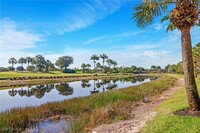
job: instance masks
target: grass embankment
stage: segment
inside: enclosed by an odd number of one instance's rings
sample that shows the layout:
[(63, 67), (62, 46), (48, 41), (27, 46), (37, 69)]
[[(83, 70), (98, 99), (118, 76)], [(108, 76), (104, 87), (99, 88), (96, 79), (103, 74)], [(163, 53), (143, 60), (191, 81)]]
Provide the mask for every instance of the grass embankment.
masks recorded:
[(88, 75), (92, 75), (94, 74), (81, 73), (77, 73), (71, 74), (63, 73), (59, 71), (50, 71), (49, 73), (33, 72), (16, 72), (10, 71), (8, 72), (0, 72), (0, 78), (3, 79), (7, 79), (15, 77), (44, 77), (59, 76), (77, 76)]
[[(188, 108), (185, 89), (181, 89), (174, 95), (169, 99), (167, 100), (157, 108), (158, 116), (151, 122), (147, 125), (147, 127), (142, 130), (142, 132), (147, 133), (190, 133), (198, 133), (200, 132), (200, 128), (199, 123), (200, 123), (200, 119), (199, 117), (183, 116), (174, 115), (173, 112)], [(198, 92), (199, 91), (200, 93), (200, 79), (197, 79)]]
[(168, 76), (160, 76), (157, 80), (137, 86), (129, 87), (124, 89), (105, 92), (106, 93), (99, 93), (89, 96), (81, 98), (75, 98), (70, 100), (66, 100), (61, 102), (55, 102), (46, 104), (36, 107), (31, 107), (14, 109), (9, 112), (1, 113), (0, 116), (0, 126), (2, 132), (13, 132), (12, 128), (13, 129), (22, 130), (31, 124), (55, 115), (69, 115), (76, 119), (72, 127), (72, 132), (80, 132), (84, 131), (89, 130), (94, 127), (99, 125), (114, 122), (120, 120), (128, 119), (129, 116), (127, 114), (123, 109), (124, 107), (129, 108), (132, 103), (127, 104), (131, 102), (137, 101), (147, 96), (151, 95), (158, 94), (165, 90), (169, 87), (173, 85), (176, 80), (176, 78)]

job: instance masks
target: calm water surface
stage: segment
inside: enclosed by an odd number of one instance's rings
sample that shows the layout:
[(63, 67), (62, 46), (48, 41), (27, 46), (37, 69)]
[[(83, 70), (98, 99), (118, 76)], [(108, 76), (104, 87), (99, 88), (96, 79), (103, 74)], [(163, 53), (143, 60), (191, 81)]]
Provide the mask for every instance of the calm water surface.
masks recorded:
[(151, 79), (146, 77), (130, 77), (128, 78), (121, 78), (109, 80), (108, 79), (104, 80), (86, 80), (71, 82), (60, 83), (52, 84), (38, 85), (30, 86), (16, 87), (12, 87), (9, 89), (4, 90), (0, 90), (0, 112), (16, 107), (35, 106), (36, 106), (49, 102), (67, 100), (65, 99), (70, 99), (76, 97), (81, 97), (90, 95), (94, 93), (104, 92), (107, 91), (123, 88), (131, 86), (135, 86), (144, 83), (151, 81)]

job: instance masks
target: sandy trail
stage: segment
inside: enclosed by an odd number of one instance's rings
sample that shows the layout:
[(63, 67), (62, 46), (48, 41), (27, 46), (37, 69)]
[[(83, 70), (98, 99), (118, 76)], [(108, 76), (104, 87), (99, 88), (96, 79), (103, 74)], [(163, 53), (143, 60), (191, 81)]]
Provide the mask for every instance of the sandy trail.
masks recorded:
[(181, 89), (184, 85), (184, 80), (182, 79), (178, 79), (175, 83), (175, 85), (169, 88), (169, 89), (158, 95), (153, 96), (148, 98), (143, 99), (143, 100), (136, 103), (137, 105), (137, 107), (130, 113), (135, 117), (129, 120), (119, 122), (111, 124), (105, 125), (100, 126), (92, 130), (94, 131), (91, 132), (96, 133), (139, 133), (142, 128), (157, 115), (157, 112), (155, 112), (155, 108), (159, 106), (162, 102), (171, 97), (177, 90)]

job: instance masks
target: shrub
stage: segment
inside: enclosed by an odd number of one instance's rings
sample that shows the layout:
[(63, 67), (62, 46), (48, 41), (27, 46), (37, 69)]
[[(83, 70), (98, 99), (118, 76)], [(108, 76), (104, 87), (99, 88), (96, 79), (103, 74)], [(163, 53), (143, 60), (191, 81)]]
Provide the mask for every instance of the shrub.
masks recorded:
[(19, 66), (15, 69), (18, 71), (23, 71), (25, 69), (21, 66)]
[(9, 68), (1, 67), (0, 68), (0, 72), (9, 71), (10, 69)]
[(16, 69), (14, 67), (10, 66), (7, 68), (11, 71), (14, 71)]
[(76, 71), (72, 69), (65, 69), (61, 71), (64, 73), (76, 73)]
[(35, 70), (35, 66), (27, 66), (27, 71), (34, 71)]

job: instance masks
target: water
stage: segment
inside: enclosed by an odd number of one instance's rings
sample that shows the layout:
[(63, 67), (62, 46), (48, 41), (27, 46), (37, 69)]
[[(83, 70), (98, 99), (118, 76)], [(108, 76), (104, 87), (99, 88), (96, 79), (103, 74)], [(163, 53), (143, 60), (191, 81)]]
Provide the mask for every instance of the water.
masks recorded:
[(71, 121), (69, 120), (59, 119), (61, 120), (53, 120), (55, 121), (49, 120), (43, 121), (34, 125), (32, 125), (27, 129), (23, 132), (30, 133), (69, 133), (70, 131)]
[(16, 87), (12, 87), (9, 89), (4, 90), (0, 90), (0, 112), (16, 107), (35, 106), (36, 106), (49, 102), (67, 100), (65, 99), (70, 99), (76, 97), (81, 97), (90, 95), (96, 93), (108, 91), (127, 87), (131, 86), (135, 86), (144, 83), (148, 82), (152, 79), (145, 77), (131, 77), (127, 78), (121, 78), (109, 80), (86, 80), (80, 81), (70, 82), (51, 84), (40, 85), (28, 86)]

